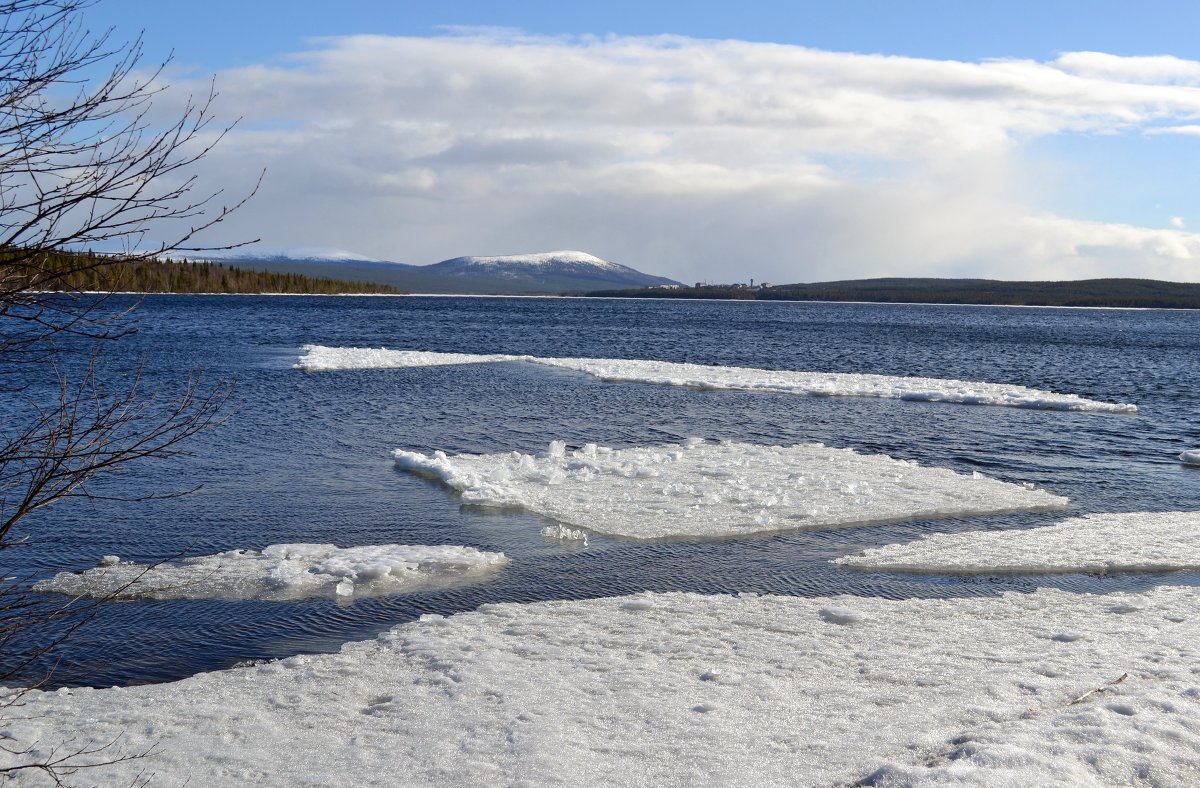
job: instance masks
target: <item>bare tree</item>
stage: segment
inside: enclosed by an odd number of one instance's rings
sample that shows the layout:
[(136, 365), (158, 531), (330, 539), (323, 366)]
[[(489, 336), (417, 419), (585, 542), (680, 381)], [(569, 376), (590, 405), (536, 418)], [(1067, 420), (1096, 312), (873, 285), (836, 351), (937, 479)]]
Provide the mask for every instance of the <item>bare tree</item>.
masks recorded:
[[(184, 451), (183, 441), (221, 420), (229, 394), (228, 386), (201, 390), (194, 378), (169, 398), (145, 389), (138, 373), (118, 388), (107, 387), (100, 372), (101, 345), (134, 331), (129, 308), (114, 307), (105, 294), (79, 292), (79, 274), (174, 252), (200, 252), (193, 239), (241, 205), (247, 197), (227, 202), (220, 191), (199, 192), (195, 166), (231, 128), (214, 124), (211, 112), (215, 92), (187, 101), (170, 122), (162, 123), (151, 112), (155, 98), (161, 96), (164, 64), (145, 69), (141, 41), (118, 42), (112, 30), (95, 33), (85, 25), (84, 12), (95, 0), (0, 0), (0, 555), (20, 545), (17, 527), (29, 514), (66, 498), (92, 495), (88, 482), (139, 460), (174, 456)], [(0, 681), (18, 675), (64, 639), (81, 622), (80, 607), (28, 597), (20, 581), (0, 587)], [(17, 767), (39, 770), (58, 781), (67, 769), (89, 762), (90, 746)], [(0, 710), (10, 710), (20, 703), (19, 694), (0, 701)], [(151, 229), (175, 234), (152, 243)], [(96, 246), (111, 250), (104, 254), (83, 254)]]

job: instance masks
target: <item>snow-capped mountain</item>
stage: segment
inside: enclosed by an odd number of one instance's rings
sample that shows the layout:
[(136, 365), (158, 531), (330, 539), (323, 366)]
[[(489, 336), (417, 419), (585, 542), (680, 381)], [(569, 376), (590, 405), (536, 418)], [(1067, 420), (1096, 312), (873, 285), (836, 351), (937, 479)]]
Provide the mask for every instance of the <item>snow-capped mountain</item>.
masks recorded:
[[(552, 252), (499, 256), (471, 256), (454, 258), (429, 266), (425, 269), (428, 273), (457, 278), (481, 278), (501, 281), (510, 286), (521, 284), (529, 287), (544, 285), (556, 291), (595, 289), (609, 287), (637, 287), (671, 283), (671, 280), (642, 273), (634, 269), (580, 251), (556, 251)], [(577, 284), (570, 280), (581, 280)]]
[(465, 256), (444, 261), (434, 265), (445, 270), (530, 270), (534, 269), (547, 270), (555, 269), (560, 270), (591, 271), (597, 270), (639, 273), (634, 270), (584, 252), (574, 251), (556, 251), (552, 252), (499, 256)]
[(380, 283), (417, 293), (519, 294), (581, 293), (594, 290), (633, 288), (676, 283), (672, 280), (643, 273), (632, 268), (579, 251), (561, 251), (516, 255), (459, 257), (424, 266), (378, 260), (338, 250), (297, 249), (284, 252), (243, 252), (237, 249), (219, 259), (223, 262), (248, 268)]

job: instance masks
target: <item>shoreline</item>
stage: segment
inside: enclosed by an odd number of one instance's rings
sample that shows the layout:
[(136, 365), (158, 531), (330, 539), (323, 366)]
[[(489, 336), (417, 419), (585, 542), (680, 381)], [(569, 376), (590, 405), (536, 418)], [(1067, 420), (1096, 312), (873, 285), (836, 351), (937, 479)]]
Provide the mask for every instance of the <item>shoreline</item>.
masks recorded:
[(450, 293), (314, 293), (310, 294), (265, 292), (257, 293), (222, 293), (216, 292), (188, 293), (120, 291), (81, 291), (86, 295), (150, 296), (253, 297), (344, 298), (425, 298), (504, 299), (581, 300), (595, 301), (684, 302), (755, 304), (829, 304), (885, 306), (950, 307), (1057, 310), (1200, 312), (1200, 307), (1151, 307), (997, 304), (844, 300), (846, 301), (816, 300), (686, 298), (682, 297), (652, 298), (624, 296), (600, 296), (545, 294), (472, 294)]

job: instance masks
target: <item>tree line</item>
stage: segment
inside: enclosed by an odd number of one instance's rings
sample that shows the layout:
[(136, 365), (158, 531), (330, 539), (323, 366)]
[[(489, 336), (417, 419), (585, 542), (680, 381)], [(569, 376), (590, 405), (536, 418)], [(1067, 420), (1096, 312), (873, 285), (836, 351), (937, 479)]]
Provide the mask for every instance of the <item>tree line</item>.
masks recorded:
[[(307, 295), (342, 294), (398, 294), (403, 292), (392, 286), (297, 274), (247, 270), (220, 262), (112, 257), (91, 252), (77, 253), (50, 250), (43, 253), (39, 268), (42, 280), (38, 288), (47, 291), (86, 292), (123, 292), (197, 294), (201, 293), (246, 294), (266, 293)], [(20, 276), (23, 264), (6, 264), (10, 255), (0, 255), (0, 280)]]

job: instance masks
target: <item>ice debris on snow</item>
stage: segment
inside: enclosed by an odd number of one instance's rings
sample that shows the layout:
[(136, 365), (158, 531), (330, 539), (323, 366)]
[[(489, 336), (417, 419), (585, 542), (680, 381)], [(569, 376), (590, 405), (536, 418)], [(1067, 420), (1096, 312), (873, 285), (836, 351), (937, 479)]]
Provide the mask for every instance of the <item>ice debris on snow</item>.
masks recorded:
[(37, 758), (38, 748), (69, 741), (72, 751), (105, 746), (95, 760), (154, 749), (153, 759), (116, 762), (82, 772), (88, 785), (129, 786), (152, 772), (155, 784), (290, 786), (346, 783), (431, 785), (1008, 785), (1192, 785), (1200, 771), (1200, 597), (1194, 587), (1159, 587), (1145, 593), (1082, 594), (1050, 589), (980, 598), (887, 600), (880, 598), (673, 594), (485, 606), (478, 611), (402, 624), (372, 641), (348, 644), (339, 652), (198, 675), (172, 684), (25, 694), (20, 711), (5, 722), (0, 768)]
[(281, 601), (320, 596), (386, 595), (405, 592), (416, 588), (474, 582), (486, 579), (493, 571), (509, 562), (502, 553), (484, 552), (472, 547), (386, 544), (341, 548), (328, 544), (276, 544), (261, 550), (233, 550), (211, 555), (188, 558), (180, 562), (148, 565), (120, 561), (117, 556), (104, 556), (97, 567), (80, 573), (62, 573), (34, 585), (34, 591), (98, 597), (169, 599), (195, 599), (212, 598)]
[(1186, 465), (1200, 466), (1200, 449), (1195, 449), (1182, 452), (1179, 456), (1179, 460)]
[(1112, 514), (1092, 514), (1040, 528), (930, 535), (910, 543), (887, 545), (836, 559), (834, 563), (864, 569), (904, 572), (948, 574), (1157, 572), (1180, 570), (1200, 570), (1200, 512), (1141, 512)]
[(769, 370), (648, 360), (557, 358), (524, 355), (439, 353), (423, 351), (305, 345), (294, 368), (312, 371), (409, 367), (517, 361), (582, 372), (607, 381), (669, 385), (712, 390), (737, 390), (812, 396), (855, 396), (1055, 410), (1118, 413), (1137, 413), (1137, 405), (1096, 401), (1073, 394), (1061, 394), (1015, 385), (945, 379), (867, 374)]
[(879, 455), (865, 455), (820, 444), (772, 446), (693, 440), (680, 444), (618, 449), (590, 444), (568, 452), (563, 441), (554, 441), (541, 456), (514, 452), (486, 455), (423, 453), (398, 449), (393, 453), (399, 468), (436, 479), (461, 493), (463, 502), (485, 507), (526, 509), (571, 527), (636, 539), (683, 537), (725, 537), (784, 530), (817, 529), (911, 518), (937, 517), (1062, 508), (1068, 499), (976, 474), (966, 475)]

